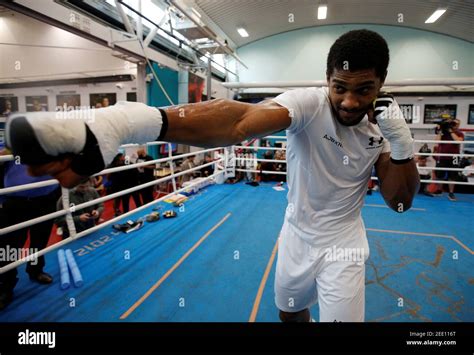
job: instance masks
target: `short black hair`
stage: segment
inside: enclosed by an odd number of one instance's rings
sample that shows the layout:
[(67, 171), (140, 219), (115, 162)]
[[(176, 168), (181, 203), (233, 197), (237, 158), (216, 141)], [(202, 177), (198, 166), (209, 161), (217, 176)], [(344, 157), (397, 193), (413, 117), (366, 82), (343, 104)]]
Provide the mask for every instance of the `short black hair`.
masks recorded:
[(384, 80), (389, 62), (389, 51), (387, 43), (383, 37), (377, 33), (366, 29), (349, 31), (338, 38), (331, 47), (327, 59), (327, 70), (326, 72), (328, 77), (333, 74), (334, 69), (354, 71), (360, 70), (375, 69), (375, 73), (380, 79)]

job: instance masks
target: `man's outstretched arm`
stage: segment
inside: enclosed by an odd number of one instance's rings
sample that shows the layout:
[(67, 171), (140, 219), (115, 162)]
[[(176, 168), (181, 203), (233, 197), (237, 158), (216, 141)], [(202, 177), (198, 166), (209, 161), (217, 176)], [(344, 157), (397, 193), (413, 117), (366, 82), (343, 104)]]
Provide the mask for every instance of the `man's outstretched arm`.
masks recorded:
[(287, 128), (291, 123), (288, 110), (271, 101), (267, 101), (257, 104), (252, 104), (223, 99), (218, 99), (207, 102), (170, 107), (165, 109), (168, 122), (168, 127), (163, 138), (166, 141), (202, 147), (212, 147), (227, 146), (241, 142), (246, 139), (262, 137)]
[(90, 116), (82, 117), (83, 112), (77, 111), (67, 112), (64, 118), (61, 113), (50, 112), (15, 114), (6, 123), (6, 141), (13, 154), (20, 157), (20, 162), (29, 166), (29, 173), (35, 176), (50, 175), (56, 178), (62, 186), (70, 188), (101, 170), (112, 161), (120, 145), (130, 143), (142, 143), (155, 140), (159, 137), (167, 141), (204, 147), (214, 147), (231, 145), (251, 137), (260, 137), (287, 128), (291, 122), (288, 110), (272, 102), (266, 102), (259, 104), (250, 104), (229, 100), (219, 99), (202, 103), (168, 107), (160, 111), (139, 103), (121, 103), (107, 108), (94, 110)]

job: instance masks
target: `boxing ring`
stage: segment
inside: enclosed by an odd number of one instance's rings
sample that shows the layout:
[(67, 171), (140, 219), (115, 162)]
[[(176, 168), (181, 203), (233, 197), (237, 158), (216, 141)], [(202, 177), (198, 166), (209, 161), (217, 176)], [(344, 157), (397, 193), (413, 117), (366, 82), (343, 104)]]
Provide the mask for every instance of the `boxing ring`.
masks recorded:
[[(150, 161), (104, 170), (99, 175), (161, 163), (170, 163), (171, 175), (79, 205), (15, 225), (0, 229), (0, 236), (45, 220), (69, 215), (76, 210), (154, 185), (169, 182), (173, 185), (173, 192), (126, 213), (79, 233), (75, 233), (69, 217), (71, 236), (37, 253), (46, 257), (46, 270), (56, 280), (48, 286), (34, 284), (28, 281), (24, 271), (26, 258), (0, 268), (0, 274), (18, 266), (20, 280), (14, 292), (14, 300), (0, 315), (0, 322), (121, 322), (125, 321), (166, 322), (198, 322), (202, 321), (245, 322), (278, 322), (278, 311), (272, 299), (278, 237), (285, 213), (287, 185), (268, 182), (255, 187), (242, 182), (222, 185), (223, 179), (232, 178), (237, 173), (251, 173), (282, 175), (287, 173), (248, 168), (261, 162), (286, 164), (285, 160), (261, 159), (242, 153), (273, 150), (285, 151), (285, 148), (251, 146), (243, 144), (231, 147), (208, 149)], [(474, 195), (460, 194), (456, 203), (440, 198), (417, 195), (410, 210), (402, 214), (395, 213), (386, 206), (379, 192), (366, 197), (362, 213), (367, 230), (370, 252), (366, 270), (366, 321), (474, 321), (474, 244), (472, 240)], [(84, 286), (62, 290), (60, 286), (60, 271), (55, 250), (64, 247), (71, 248), (84, 279)], [(181, 189), (177, 187), (176, 177), (213, 165), (214, 173), (207, 178), (212, 184), (190, 195), (184, 204), (173, 206), (165, 202), (169, 197), (203, 184), (201, 179)], [(179, 217), (144, 223), (142, 228), (129, 234), (119, 233), (112, 228), (113, 224), (140, 219), (152, 211), (174, 210)], [(215, 161), (174, 173), (172, 161), (203, 153), (215, 153)], [(1, 194), (55, 184), (54, 180), (10, 188), (0, 189)], [(469, 183), (438, 180), (421, 180), (428, 183), (469, 185)], [(443, 144), (443, 141), (418, 140), (414, 143)], [(318, 319), (318, 308), (316, 304), (311, 310), (313, 318)], [(286, 140), (285, 136), (270, 136), (266, 139)], [(439, 153), (416, 153), (421, 156), (444, 155)], [(67, 201), (68, 190), (63, 189), (63, 201)], [(431, 170), (451, 170), (446, 168), (425, 167)], [(151, 142), (146, 145), (161, 145), (167, 142)], [(3, 156), (2, 161), (11, 160), (13, 156)], [(474, 154), (457, 154), (473, 158)]]

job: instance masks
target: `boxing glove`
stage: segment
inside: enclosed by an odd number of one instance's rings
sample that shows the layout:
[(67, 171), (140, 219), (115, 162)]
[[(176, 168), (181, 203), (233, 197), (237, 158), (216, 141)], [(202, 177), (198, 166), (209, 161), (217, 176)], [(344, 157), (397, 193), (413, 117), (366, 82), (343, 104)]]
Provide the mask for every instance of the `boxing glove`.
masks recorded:
[(384, 137), (389, 141), (391, 149), (391, 158), (393, 163), (403, 163), (409, 161), (414, 158), (413, 145), (413, 141), (410, 130), (407, 124), (400, 108), (391, 94), (383, 94), (378, 96), (374, 103), (374, 116)]
[(39, 165), (66, 158), (71, 158), (71, 169), (79, 175), (89, 176), (100, 171), (111, 162), (122, 144), (131, 143), (141, 144), (163, 138), (166, 131), (163, 116), (167, 119), (164, 111), (141, 103), (129, 102), (118, 102), (116, 105), (100, 109), (50, 112), (17, 113), (9, 117), (6, 124), (6, 145), (15, 156), (19, 156), (21, 163), (29, 165)]

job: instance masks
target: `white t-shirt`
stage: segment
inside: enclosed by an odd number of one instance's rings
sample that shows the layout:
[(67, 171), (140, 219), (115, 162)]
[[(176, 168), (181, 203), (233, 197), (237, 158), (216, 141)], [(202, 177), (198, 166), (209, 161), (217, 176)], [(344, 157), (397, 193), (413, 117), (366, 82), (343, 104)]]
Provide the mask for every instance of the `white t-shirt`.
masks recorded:
[(388, 142), (383, 136), (378, 126), (369, 122), (367, 116), (356, 126), (342, 126), (333, 115), (329, 100), (327, 88), (307, 88), (287, 91), (272, 100), (288, 109), (292, 117), (291, 126), (287, 129), (288, 205), (285, 216), (285, 223), (302, 238), (314, 246), (331, 245), (351, 236), (365, 236), (365, 229), (361, 216), (361, 210), (367, 190), (367, 186), (373, 166), (381, 153), (391, 151)]

